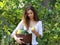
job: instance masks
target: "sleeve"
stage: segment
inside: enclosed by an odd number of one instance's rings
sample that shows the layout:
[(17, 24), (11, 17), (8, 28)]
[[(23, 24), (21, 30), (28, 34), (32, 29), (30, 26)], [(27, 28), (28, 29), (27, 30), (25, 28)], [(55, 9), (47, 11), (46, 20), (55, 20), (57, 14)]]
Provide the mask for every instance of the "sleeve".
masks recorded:
[(24, 21), (20, 21), (20, 22), (14, 30), (11, 35), (11, 37), (15, 34), (17, 30), (24, 28), (23, 27), (22, 22)]
[(39, 24), (38, 31), (42, 38), (43, 35), (43, 32), (42, 21), (40, 21)]

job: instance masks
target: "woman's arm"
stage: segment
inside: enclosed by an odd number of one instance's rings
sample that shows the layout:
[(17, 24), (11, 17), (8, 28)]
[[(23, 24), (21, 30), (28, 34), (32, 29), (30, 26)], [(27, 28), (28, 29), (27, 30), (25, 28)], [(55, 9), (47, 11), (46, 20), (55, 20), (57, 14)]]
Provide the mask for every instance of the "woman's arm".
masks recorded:
[(38, 25), (38, 31), (34, 30), (31, 31), (38, 37), (42, 37), (43, 35), (42, 23), (41, 20)]
[(33, 30), (32, 31), (37, 37), (41, 37), (41, 36), (37, 31)]
[(11, 36), (12, 37), (17, 37), (15, 35), (17, 31), (18, 30), (23, 28), (22, 21), (20, 21), (20, 22), (12, 33)]
[(18, 37), (20, 38), (16, 37), (15, 33), (16, 35), (16, 31), (23, 28), (22, 21), (17, 25), (17, 26), (15, 30), (12, 32), (11, 37), (15, 39), (17, 43), (21, 44), (24, 43), (24, 42), (19, 39), (24, 39), (22, 37)]

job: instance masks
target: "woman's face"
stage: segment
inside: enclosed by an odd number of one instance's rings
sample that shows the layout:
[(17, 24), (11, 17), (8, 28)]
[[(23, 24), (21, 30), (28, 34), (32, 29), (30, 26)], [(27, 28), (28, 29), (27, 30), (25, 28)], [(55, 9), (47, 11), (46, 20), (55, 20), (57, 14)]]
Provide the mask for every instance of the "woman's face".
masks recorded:
[(27, 13), (29, 18), (32, 19), (33, 19), (34, 15), (34, 14), (32, 10), (28, 10)]

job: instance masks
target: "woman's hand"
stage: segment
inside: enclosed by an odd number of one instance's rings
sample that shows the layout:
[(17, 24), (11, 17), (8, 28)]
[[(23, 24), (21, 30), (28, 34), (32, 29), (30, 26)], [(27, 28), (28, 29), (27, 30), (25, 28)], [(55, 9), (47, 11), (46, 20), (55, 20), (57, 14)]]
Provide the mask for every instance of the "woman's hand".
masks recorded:
[(20, 37), (19, 38), (15, 36), (14, 35), (14, 40), (15, 38), (16, 42), (20, 44), (24, 44), (25, 43), (21, 40), (24, 38)]
[(32, 27), (31, 30), (37, 37), (41, 37), (41, 35), (36, 31), (35, 27)]
[(31, 30), (34, 34), (36, 31), (35, 32), (35, 27), (32, 27)]
[(19, 37), (21, 38), (17, 38), (16, 41), (16, 42), (20, 44), (25, 43), (21, 40), (24, 38)]

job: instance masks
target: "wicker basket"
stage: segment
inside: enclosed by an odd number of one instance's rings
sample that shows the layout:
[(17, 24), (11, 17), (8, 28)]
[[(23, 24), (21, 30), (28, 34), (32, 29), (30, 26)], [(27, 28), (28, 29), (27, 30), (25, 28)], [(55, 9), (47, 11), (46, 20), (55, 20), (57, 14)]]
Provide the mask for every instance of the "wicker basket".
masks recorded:
[(26, 43), (31, 43), (32, 41), (32, 34), (26, 34), (28, 35), (20, 34), (16, 34), (17, 37), (22, 37), (24, 39), (20, 39)]

